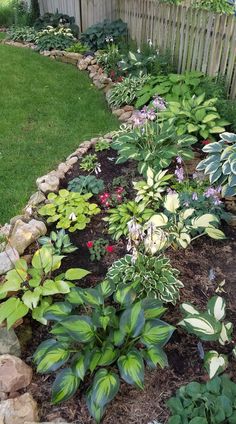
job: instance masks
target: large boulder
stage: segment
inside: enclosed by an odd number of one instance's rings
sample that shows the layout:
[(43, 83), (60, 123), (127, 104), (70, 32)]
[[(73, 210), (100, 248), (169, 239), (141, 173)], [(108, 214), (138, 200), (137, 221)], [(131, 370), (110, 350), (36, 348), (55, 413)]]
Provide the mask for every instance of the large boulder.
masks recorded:
[(1, 328), (0, 329), (0, 355), (8, 354), (17, 356), (18, 358), (21, 354), (21, 352), (20, 343), (13, 329), (12, 328), (8, 330), (4, 327), (3, 327)]
[(50, 173), (51, 174), (48, 174), (38, 178), (36, 181), (37, 186), (39, 190), (40, 191), (46, 194), (50, 192), (57, 192), (59, 188), (60, 182), (60, 180), (58, 176), (54, 174)]
[(17, 220), (14, 226), (12, 233), (10, 237), (10, 245), (14, 247), (18, 251), (19, 255), (22, 255), (27, 247), (31, 244), (41, 236), (45, 235), (47, 231), (45, 224), (41, 221), (33, 219), (26, 223), (21, 220)]
[(15, 398), (4, 400), (0, 402), (0, 423), (7, 424), (24, 424), (27, 422), (32, 423), (38, 423), (39, 421), (37, 403), (28, 392), (22, 395)]
[(0, 275), (2, 275), (6, 273), (14, 267), (15, 262), (19, 259), (19, 255), (18, 251), (14, 248), (10, 246), (8, 246), (5, 251), (1, 252), (0, 255)]
[(19, 358), (12, 355), (6, 354), (0, 356), (0, 391), (5, 393), (16, 392), (16, 391), (26, 387), (31, 383), (32, 377), (32, 369)]

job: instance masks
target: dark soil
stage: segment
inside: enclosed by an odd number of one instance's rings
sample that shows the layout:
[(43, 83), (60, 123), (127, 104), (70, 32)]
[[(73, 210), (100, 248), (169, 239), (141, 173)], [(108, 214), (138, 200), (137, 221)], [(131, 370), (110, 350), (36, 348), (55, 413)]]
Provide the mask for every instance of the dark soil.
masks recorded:
[[(118, 396), (108, 407), (103, 422), (105, 424), (147, 424), (155, 419), (163, 424), (167, 422), (168, 414), (165, 402), (176, 390), (180, 386), (194, 380), (205, 381), (207, 377), (203, 370), (196, 338), (186, 334), (178, 328), (165, 349), (169, 360), (169, 368), (163, 370), (147, 371), (145, 379), (145, 389), (142, 391), (122, 383)], [(223, 295), (227, 301), (227, 319), (232, 321), (236, 332), (236, 299), (235, 295), (236, 281), (235, 273), (236, 269), (236, 231), (226, 225), (224, 230), (228, 238), (223, 241), (214, 241), (206, 237), (196, 240), (186, 250), (168, 251), (167, 255), (171, 260), (172, 265), (180, 271), (180, 278), (184, 285), (181, 294), (180, 302), (186, 301), (193, 302), (196, 307), (204, 308), (208, 300), (215, 292), (220, 282), (225, 279), (225, 283)], [(105, 211), (93, 218), (86, 230), (72, 234), (71, 240), (78, 247), (77, 251), (67, 256), (63, 261), (63, 270), (73, 267), (81, 267), (89, 270), (92, 274), (81, 281), (81, 286), (93, 286), (103, 279), (109, 266), (118, 258), (125, 254), (125, 244), (122, 240), (115, 244), (106, 233), (105, 222), (101, 219), (105, 215)], [(90, 381), (86, 382), (72, 399), (58, 406), (50, 405), (50, 391), (54, 376), (48, 375), (39, 375), (35, 374), (29, 390), (40, 406), (41, 421), (52, 421), (60, 417), (69, 423), (80, 424), (91, 424), (95, 422), (90, 418), (83, 395)], [(28, 324), (17, 328), (24, 345), (23, 357), (31, 365), (32, 355), (39, 343), (48, 337), (48, 328), (30, 320)], [(114, 152), (110, 150), (99, 155), (99, 160), (102, 166), (101, 177), (105, 183), (107, 192), (111, 187), (111, 182), (114, 177), (125, 174), (128, 181), (132, 181), (134, 174), (133, 164), (114, 166), (114, 160), (106, 159), (114, 156)], [(91, 262), (86, 242), (100, 237), (104, 237), (115, 246), (112, 254), (108, 254), (99, 262)], [(178, 306), (170, 306), (164, 318), (166, 321), (176, 325), (181, 318)], [(67, 188), (67, 182), (82, 173), (77, 163), (72, 172), (68, 174), (62, 186)], [(204, 343), (202, 348), (216, 348), (223, 353), (230, 353), (230, 346), (221, 348), (217, 345)], [(236, 379), (236, 361), (230, 361), (229, 374)], [(132, 190), (131, 184), (127, 189), (127, 196), (131, 198)], [(32, 328), (32, 338), (29, 336)]]

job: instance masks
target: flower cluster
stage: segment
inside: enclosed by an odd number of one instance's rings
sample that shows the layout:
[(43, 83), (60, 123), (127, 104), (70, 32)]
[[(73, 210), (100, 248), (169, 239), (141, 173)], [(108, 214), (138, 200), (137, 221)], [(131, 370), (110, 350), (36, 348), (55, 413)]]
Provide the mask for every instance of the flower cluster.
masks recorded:
[[(105, 248), (105, 250), (109, 253), (115, 252), (114, 251), (114, 247), (115, 246), (111, 245), (108, 244)], [(94, 241), (88, 241), (86, 244), (89, 249), (93, 248), (94, 246)]]
[(184, 169), (182, 165), (183, 163), (183, 161), (181, 157), (179, 156), (177, 157), (176, 158), (177, 165), (174, 173), (176, 177), (178, 182), (182, 182), (183, 181), (185, 177), (184, 173)]
[(125, 190), (125, 189), (121, 187), (117, 187), (113, 193), (105, 192), (100, 195), (99, 194), (99, 199), (103, 207), (108, 208), (115, 206), (118, 204), (119, 204), (124, 200)]
[(216, 188), (210, 187), (202, 194), (207, 198), (212, 198), (214, 205), (217, 205), (215, 206), (222, 204), (222, 202), (219, 197), (220, 197), (221, 191), (221, 186), (220, 186)]

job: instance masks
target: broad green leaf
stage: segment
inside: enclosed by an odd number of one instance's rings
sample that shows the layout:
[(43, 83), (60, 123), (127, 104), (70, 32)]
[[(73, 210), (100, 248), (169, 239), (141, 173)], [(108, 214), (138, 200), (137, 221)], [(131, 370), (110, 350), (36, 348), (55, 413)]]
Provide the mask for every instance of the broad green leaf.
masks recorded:
[(149, 347), (153, 345), (157, 345), (160, 347), (164, 346), (168, 341), (171, 337), (175, 329), (176, 328), (158, 319), (153, 319), (146, 322), (140, 339), (142, 343)]
[(148, 351), (143, 351), (144, 353), (144, 358), (146, 361), (148, 366), (152, 368), (156, 368), (157, 364), (163, 369), (164, 367), (168, 366), (168, 360), (166, 355), (163, 349), (156, 346), (151, 346), (146, 350)]
[(73, 305), (78, 305), (78, 306), (83, 304), (84, 302), (84, 301), (81, 294), (81, 289), (78, 287), (73, 287), (67, 295), (66, 298), (67, 301)]
[(7, 329), (10, 329), (14, 323), (18, 320), (22, 318), (28, 313), (29, 309), (19, 298), (12, 297), (0, 304), (0, 320), (1, 324), (5, 319), (7, 322)]
[(142, 389), (143, 389), (144, 379), (144, 366), (143, 359), (139, 351), (138, 351), (134, 349), (129, 352), (125, 355), (120, 356), (118, 360), (118, 366), (121, 377), (121, 378), (129, 384), (133, 384)]
[(193, 307), (192, 304), (188, 303), (182, 303), (180, 307), (181, 310), (186, 314), (194, 315), (198, 315), (199, 314), (198, 310)]
[(65, 274), (65, 279), (70, 280), (79, 280), (83, 278), (89, 274), (91, 273), (91, 272), (84, 269), (78, 268), (72, 268), (68, 270), (67, 270)]
[(217, 240), (221, 240), (226, 238), (226, 237), (223, 231), (220, 230), (216, 228), (213, 227), (209, 227), (205, 229), (205, 233), (210, 237)]
[(32, 310), (32, 318), (40, 322), (41, 324), (46, 325), (47, 323), (46, 317), (45, 319), (44, 317), (44, 313), (46, 309), (50, 306), (52, 302), (52, 298), (50, 297), (46, 297), (41, 299), (40, 303), (37, 307)]
[(50, 348), (56, 344), (57, 344), (57, 341), (54, 339), (50, 339), (43, 341), (38, 347), (35, 352), (33, 356), (33, 360), (37, 365), (45, 355), (46, 353), (49, 349)]
[(114, 299), (115, 301), (123, 306), (129, 305), (133, 303), (136, 298), (137, 294), (135, 290), (134, 289), (132, 284), (128, 285), (129, 284), (119, 284), (116, 289), (115, 293), (114, 294)]
[(22, 300), (25, 305), (30, 309), (36, 308), (39, 302), (41, 295), (41, 287), (38, 287), (33, 290), (34, 291), (28, 290), (26, 291), (22, 297)]
[(75, 372), (77, 376), (80, 380), (83, 380), (88, 369), (90, 357), (90, 352), (88, 351), (86, 351), (82, 353), (80, 351), (78, 354), (77, 353), (73, 359), (73, 366), (72, 368)]
[(210, 314), (213, 315), (216, 320), (220, 321), (224, 319), (226, 314), (226, 304), (225, 299), (220, 296), (214, 296), (208, 301), (207, 305), (207, 309)]
[(146, 298), (141, 301), (142, 305), (142, 309), (144, 310), (144, 315), (146, 320), (154, 318), (159, 318), (166, 312), (167, 308), (163, 307), (163, 305), (161, 301), (157, 299), (151, 298)]
[(157, 227), (161, 227), (166, 225), (168, 222), (168, 218), (165, 214), (161, 213), (159, 214), (153, 215), (150, 219), (147, 224), (151, 223)]
[(60, 323), (66, 330), (73, 339), (82, 343), (88, 343), (94, 340), (95, 334), (95, 329), (92, 322), (91, 318), (86, 316), (78, 315), (72, 315), (67, 318), (63, 319)]
[(110, 280), (104, 280), (103, 282), (99, 284), (98, 289), (101, 294), (105, 299), (113, 294), (115, 290), (115, 284)]
[(37, 370), (37, 372), (42, 373), (48, 373), (56, 371), (58, 369), (67, 362), (70, 356), (70, 352), (68, 349), (67, 345), (63, 344), (64, 343), (57, 342), (50, 347), (48, 348), (43, 357), (38, 363)]
[(76, 375), (71, 368), (65, 368), (57, 374), (56, 378), (52, 386), (52, 400), (53, 404), (57, 404), (63, 401), (65, 401), (72, 397), (74, 395), (78, 388), (80, 383), (80, 380)]
[(71, 305), (66, 302), (57, 302), (59, 303), (55, 303), (47, 308), (45, 311), (44, 316), (47, 319), (45, 320), (60, 321), (64, 318), (70, 313), (72, 308)]
[(120, 385), (120, 383), (118, 375), (112, 372), (107, 371), (107, 370), (103, 368), (96, 372), (92, 386), (91, 391), (91, 398), (92, 402), (102, 408), (114, 398), (118, 392)]
[(103, 415), (104, 415), (104, 408), (100, 407), (93, 402), (92, 402), (91, 398), (92, 394), (92, 388), (91, 388), (88, 393), (86, 397), (86, 403), (91, 416), (93, 417), (96, 422), (96, 423), (100, 423), (101, 420)]
[(81, 296), (84, 302), (89, 305), (93, 306), (97, 306), (102, 305), (104, 301), (102, 296), (99, 291), (98, 288), (90, 288), (86, 289), (81, 289)]
[(101, 351), (101, 357), (98, 364), (100, 366), (107, 366), (113, 363), (117, 357), (117, 354), (118, 352), (111, 343), (105, 343), (102, 348)]
[(218, 222), (218, 218), (215, 215), (211, 214), (205, 214), (197, 218), (192, 219), (192, 225), (195, 229), (203, 227), (204, 228), (208, 227), (211, 224), (215, 222), (217, 223)]
[(124, 311), (121, 315), (120, 320), (120, 330), (125, 333), (129, 335), (129, 336), (136, 337), (140, 334), (144, 326), (145, 322), (144, 311), (142, 308), (141, 302), (139, 302)]

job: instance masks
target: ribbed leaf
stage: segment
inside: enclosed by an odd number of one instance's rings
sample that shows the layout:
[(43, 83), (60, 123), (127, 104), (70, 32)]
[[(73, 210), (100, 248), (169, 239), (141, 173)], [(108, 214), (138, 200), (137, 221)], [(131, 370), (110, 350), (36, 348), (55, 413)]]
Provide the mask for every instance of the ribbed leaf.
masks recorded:
[(80, 380), (83, 380), (89, 365), (90, 356), (90, 352), (88, 351), (82, 353), (80, 352), (74, 356), (73, 361), (73, 370), (77, 376)]
[(35, 352), (33, 356), (33, 359), (36, 364), (38, 364), (45, 355), (48, 349), (57, 343), (58, 342), (54, 339), (48, 339), (40, 344)]
[(95, 375), (91, 390), (91, 401), (96, 405), (102, 408), (113, 399), (116, 395), (119, 389), (120, 383), (118, 375), (112, 372), (109, 372), (105, 369), (100, 369)]
[(141, 305), (141, 302), (138, 302), (123, 312), (120, 318), (120, 330), (125, 333), (133, 337), (137, 337), (141, 332), (145, 323), (144, 312)]
[(57, 302), (59, 303), (55, 303), (47, 308), (44, 313), (44, 318), (48, 319), (46, 320), (60, 321), (64, 318), (70, 313), (72, 308), (71, 305), (65, 302)]
[(66, 297), (66, 300), (72, 304), (73, 305), (81, 305), (85, 302), (84, 301), (81, 295), (81, 289), (78, 287), (72, 287), (70, 291)]
[(53, 372), (60, 368), (60, 367), (66, 363), (70, 356), (70, 352), (67, 345), (59, 342), (58, 342), (54, 344), (47, 349), (43, 357), (39, 362), (38, 360), (37, 372), (42, 373), (48, 373)]
[(93, 341), (95, 336), (93, 323), (92, 322), (91, 318), (90, 318), (86, 316), (81, 316), (74, 315), (62, 320), (60, 323), (66, 330), (74, 340), (84, 343), (87, 343)]
[(153, 345), (159, 345), (160, 347), (165, 345), (168, 341), (172, 335), (172, 334), (175, 329), (176, 328), (158, 319), (153, 319), (151, 320), (146, 322), (141, 337), (141, 342), (147, 346), (149, 347)]
[(136, 350), (132, 350), (126, 355), (121, 356), (118, 361), (119, 373), (120, 371), (121, 378), (129, 384), (133, 384), (142, 389), (143, 388), (144, 376), (144, 366), (143, 359), (140, 353)]
[(146, 361), (148, 366), (152, 368), (156, 368), (157, 364), (162, 368), (163, 368), (166, 366), (168, 366), (168, 360), (164, 350), (156, 346), (151, 346), (151, 347), (146, 350), (148, 351), (143, 351), (144, 353), (144, 358)]
[(80, 383), (80, 380), (76, 375), (71, 368), (65, 368), (58, 374), (52, 386), (52, 401), (55, 405), (63, 401), (65, 401), (72, 397), (74, 395), (78, 388)]
[(145, 320), (155, 318), (159, 318), (166, 312), (167, 308), (164, 308), (162, 303), (160, 300), (152, 298), (146, 298), (142, 300), (142, 307), (144, 311)]

